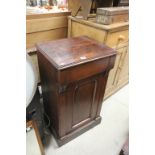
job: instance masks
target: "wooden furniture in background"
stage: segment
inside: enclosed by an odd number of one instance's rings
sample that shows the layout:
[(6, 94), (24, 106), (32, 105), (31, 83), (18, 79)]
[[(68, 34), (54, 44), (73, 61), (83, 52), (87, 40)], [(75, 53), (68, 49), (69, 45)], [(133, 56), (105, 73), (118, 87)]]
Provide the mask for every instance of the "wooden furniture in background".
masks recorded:
[(95, 0), (96, 2), (97, 7), (96, 5), (97, 8), (104, 7), (112, 7), (113, 4), (113, 0)]
[(71, 10), (71, 15), (74, 16), (76, 16), (80, 8), (80, 0), (68, 0), (68, 8), (70, 12)]
[(27, 53), (30, 55), (33, 62), (35, 66), (38, 73), (38, 82), (40, 82), (40, 75), (38, 66), (38, 62), (37, 58), (35, 45), (36, 43), (45, 41), (54, 40), (67, 37), (68, 20), (67, 18), (69, 14), (70, 16), (70, 12), (59, 13), (39, 14), (33, 14), (29, 12), (27, 12), (26, 21), (26, 43)]
[[(27, 155), (45, 155), (43, 147), (40, 136), (37, 126), (35, 122), (36, 121), (30, 120), (32, 121), (28, 121), (26, 124), (27, 132), (26, 138), (27, 138), (26, 140), (28, 145), (27, 146), (26, 151)], [(38, 150), (33, 150), (36, 149)], [(30, 135), (28, 135), (29, 133)], [(31, 131), (31, 134), (30, 133)], [(30, 143), (32, 144), (29, 144)]]
[(81, 16), (84, 18), (82, 19), (86, 19), (88, 18), (90, 13), (96, 13), (97, 8), (104, 7), (108, 7), (112, 6), (113, 0), (68, 0), (68, 8), (71, 12), (71, 14), (73, 17), (77, 16)]
[(120, 22), (127, 22), (129, 19), (129, 7), (108, 7), (104, 8), (99, 8), (97, 9), (96, 18), (96, 22), (99, 23), (106, 25), (108, 25)]
[(35, 47), (35, 44), (39, 42), (53, 40), (62, 38), (66, 38), (67, 36), (67, 27), (68, 25), (67, 20), (67, 16), (70, 15), (70, 12), (62, 12), (64, 13), (60, 13), (38, 14), (31, 14), (27, 13), (26, 20), (26, 48), (30, 48)]
[(36, 70), (37, 75), (36, 75), (38, 78), (38, 84), (40, 81), (40, 75), (39, 71), (38, 62), (36, 51), (36, 50), (35, 46), (34, 48), (28, 48), (26, 51), (30, 57), (31, 61), (32, 59), (32, 63), (33, 63)]
[(115, 65), (113, 69), (110, 72), (106, 88), (105, 95), (105, 99), (116, 92), (117, 91), (126, 84), (128, 83), (128, 74), (129, 70), (128, 67), (129, 63), (128, 56), (128, 33), (129, 23), (127, 22), (122, 22), (109, 25), (107, 25), (99, 24), (95, 22), (95, 18), (89, 18), (88, 20), (84, 20), (79, 18), (71, 17), (71, 15), (68, 19), (68, 37), (75, 37), (83, 35), (85, 35), (111, 47), (117, 50), (117, 55)]
[(89, 129), (100, 123), (101, 120), (100, 113), (103, 97), (108, 76), (110, 70), (114, 65), (116, 54), (114, 50), (106, 46), (86, 37), (81, 37), (72, 38), (42, 43), (37, 45), (37, 52), (40, 72), (41, 78), (41, 84), (43, 93), (43, 97), (45, 108), (46, 113), (49, 115), (51, 124), (50, 123), (50, 128), (54, 135), (57, 141), (59, 146), (61, 146)]
[(113, 6), (129, 6), (129, 0), (114, 0), (113, 2)]
[(80, 15), (84, 18), (82, 19), (87, 19), (90, 13), (92, 5), (92, 0), (80, 0), (81, 10), (80, 8), (81, 11), (77, 14)]

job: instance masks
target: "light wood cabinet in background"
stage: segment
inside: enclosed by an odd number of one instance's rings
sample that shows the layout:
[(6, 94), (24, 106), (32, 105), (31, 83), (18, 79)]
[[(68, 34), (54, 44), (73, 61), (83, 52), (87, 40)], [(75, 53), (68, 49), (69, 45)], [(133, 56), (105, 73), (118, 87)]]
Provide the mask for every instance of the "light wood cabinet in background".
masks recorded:
[(67, 20), (67, 16), (70, 15), (70, 12), (62, 12), (64, 13), (60, 13), (36, 14), (27, 14), (26, 19), (26, 48), (30, 48), (35, 47), (35, 44), (39, 42), (46, 41), (48, 41), (62, 38), (66, 38), (67, 36), (67, 27), (68, 25)]
[(129, 70), (128, 68), (129, 64), (128, 57), (128, 45), (126, 44), (124, 44), (120, 46), (115, 50), (117, 50), (117, 54), (114, 68), (110, 71), (108, 80), (106, 88), (105, 97), (106, 98), (113, 94), (123, 86), (128, 83), (129, 76), (128, 75)]
[(128, 79), (129, 70), (128, 68), (129, 64), (128, 39), (128, 33), (129, 23), (127, 22), (122, 22), (109, 25), (104, 25), (96, 23), (95, 22), (95, 18), (89, 18), (88, 20), (84, 20), (79, 18), (71, 17), (72, 16), (68, 17), (68, 37), (72, 37), (84, 35), (96, 40), (109, 46), (117, 50), (117, 54), (114, 68), (110, 71), (108, 80), (105, 93), (104, 99), (105, 99), (116, 92), (118, 90), (126, 84), (127, 84), (129, 80)]
[(40, 75), (38, 65), (38, 60), (37, 58), (35, 44), (41, 42), (54, 40), (58, 39), (65, 38), (67, 37), (68, 21), (67, 17), (70, 15), (70, 12), (56, 13), (49, 13), (35, 14), (29, 13), (27, 10), (26, 23), (26, 43), (27, 53), (32, 57), (30, 57), (36, 68), (36, 70), (38, 74), (38, 82), (40, 82)]

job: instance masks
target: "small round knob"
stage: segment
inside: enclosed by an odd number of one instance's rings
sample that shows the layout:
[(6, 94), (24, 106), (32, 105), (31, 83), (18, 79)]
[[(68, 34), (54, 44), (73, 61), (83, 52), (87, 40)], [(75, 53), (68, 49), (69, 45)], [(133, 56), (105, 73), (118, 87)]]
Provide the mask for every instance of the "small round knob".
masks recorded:
[(120, 41), (124, 41), (125, 40), (125, 36), (121, 35), (119, 35), (118, 40)]

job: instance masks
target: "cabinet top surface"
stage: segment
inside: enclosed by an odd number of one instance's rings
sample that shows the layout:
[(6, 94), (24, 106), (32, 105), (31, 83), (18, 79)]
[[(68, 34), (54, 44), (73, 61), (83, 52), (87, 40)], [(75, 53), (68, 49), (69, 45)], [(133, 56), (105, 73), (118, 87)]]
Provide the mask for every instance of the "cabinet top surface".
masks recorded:
[(41, 52), (57, 69), (65, 69), (69, 67), (75, 66), (79, 64), (88, 63), (86, 62), (94, 61), (99, 59), (108, 57), (114, 55), (116, 55), (116, 51), (110, 48), (105, 45), (101, 44), (97, 42), (96, 41), (84, 36), (80, 36), (82, 37), (76, 37), (67, 39), (63, 39), (52, 41), (45, 42), (39, 43), (37, 45), (37, 51)]

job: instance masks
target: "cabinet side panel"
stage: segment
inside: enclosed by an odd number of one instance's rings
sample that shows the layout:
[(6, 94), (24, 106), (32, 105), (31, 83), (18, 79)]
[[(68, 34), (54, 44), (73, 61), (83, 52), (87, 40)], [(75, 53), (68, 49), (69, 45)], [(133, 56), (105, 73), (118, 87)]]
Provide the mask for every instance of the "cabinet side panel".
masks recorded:
[(50, 127), (52, 130), (53, 128), (55, 132), (57, 132), (59, 127), (58, 126), (58, 106), (58, 97), (56, 81), (56, 75), (57, 75), (56, 71), (44, 56), (39, 52), (37, 52), (38, 58), (39, 67), (40, 71), (41, 82), (43, 97), (45, 112), (49, 117), (50, 121)]
[(86, 25), (76, 22), (72, 21), (72, 26), (70, 30), (70, 36), (74, 37), (78, 36), (85, 35), (102, 43), (104, 42), (104, 38), (106, 35), (106, 31), (98, 29), (95, 28), (90, 26)]
[(100, 91), (99, 89), (99, 95), (97, 109), (96, 117), (100, 116), (100, 113), (101, 109), (104, 96), (105, 92), (105, 90), (106, 86), (109, 73), (109, 70), (105, 72), (104, 76), (100, 77), (99, 82), (100, 88), (99, 86)]

